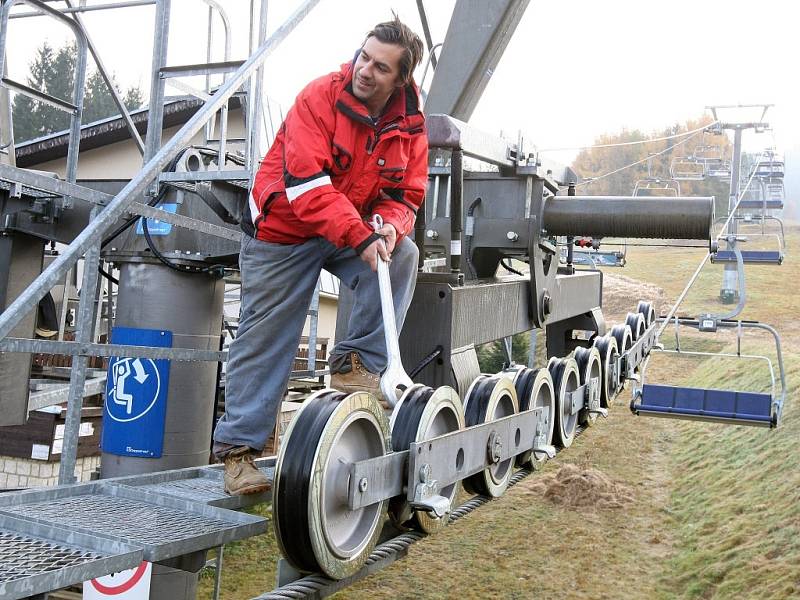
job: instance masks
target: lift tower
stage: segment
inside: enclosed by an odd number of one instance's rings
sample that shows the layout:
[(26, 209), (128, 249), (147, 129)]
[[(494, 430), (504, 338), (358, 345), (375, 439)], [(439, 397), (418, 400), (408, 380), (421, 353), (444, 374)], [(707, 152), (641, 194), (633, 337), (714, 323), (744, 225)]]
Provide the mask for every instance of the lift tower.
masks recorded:
[[(772, 104), (756, 104), (752, 105), (729, 105), (709, 106), (705, 107), (711, 111), (716, 123), (715, 128), (719, 131), (730, 130), (734, 131), (734, 142), (728, 210), (730, 216), (736, 211), (739, 203), (742, 144), (742, 132), (747, 129), (752, 129), (757, 133), (763, 132), (770, 126), (763, 120)], [(739, 294), (738, 270), (737, 263), (725, 263), (722, 284), (720, 291), (720, 299), (725, 304), (737, 303)], [(717, 111), (728, 109), (753, 109), (756, 108), (763, 109), (758, 121), (746, 122), (726, 122), (719, 119)], [(737, 223), (736, 218), (730, 218), (727, 227), (727, 250), (732, 254), (736, 245)]]

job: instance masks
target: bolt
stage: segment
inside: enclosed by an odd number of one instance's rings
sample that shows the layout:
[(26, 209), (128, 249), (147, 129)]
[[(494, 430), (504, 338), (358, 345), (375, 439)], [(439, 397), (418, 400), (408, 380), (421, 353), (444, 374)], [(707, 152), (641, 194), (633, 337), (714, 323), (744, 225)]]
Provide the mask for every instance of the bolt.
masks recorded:
[(549, 315), (552, 311), (552, 300), (550, 295), (546, 291), (542, 297), (542, 312), (544, 316)]
[(430, 239), (434, 240), (438, 239), (439, 235), (439, 234), (436, 230), (430, 229), (426, 231), (426, 236)]
[(487, 451), (489, 463), (496, 464), (500, 461), (502, 450), (502, 441), (499, 435), (493, 431), (489, 437)]
[(368, 488), (368, 482), (367, 478), (361, 478), (359, 482), (359, 491), (362, 493), (366, 492)]
[(506, 236), (509, 241), (514, 242), (518, 241), (519, 237), (517, 233), (513, 231), (508, 231), (510, 232), (507, 232)]
[(430, 479), (432, 471), (430, 465), (426, 463), (427, 464), (423, 464), (419, 471), (419, 478), (422, 483), (426, 483)]

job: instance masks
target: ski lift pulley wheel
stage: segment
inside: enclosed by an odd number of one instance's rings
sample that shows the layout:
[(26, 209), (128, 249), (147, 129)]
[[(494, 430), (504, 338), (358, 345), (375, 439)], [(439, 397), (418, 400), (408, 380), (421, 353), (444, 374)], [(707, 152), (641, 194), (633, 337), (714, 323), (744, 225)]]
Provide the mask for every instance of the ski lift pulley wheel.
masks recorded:
[(356, 573), (363, 565), (377, 542), (386, 511), (386, 500), (353, 511), (348, 507), (349, 471), (351, 463), (385, 455), (391, 451), (388, 422), (383, 408), (375, 397), (365, 392), (346, 394), (326, 388), (304, 402), (289, 426), (277, 460), (273, 496), (273, 520), (276, 538), (283, 555), (292, 566), (302, 572), (322, 572), (331, 578), (339, 580)]
[(600, 352), (602, 371), (601, 400), (601, 407), (605, 408), (609, 408), (613, 403), (618, 391), (618, 380), (615, 376), (614, 370), (614, 366), (619, 356), (616, 339), (611, 334), (607, 335), (596, 337), (594, 341), (594, 347)]
[[(626, 324), (618, 324), (611, 329), (610, 335), (615, 338), (618, 350), (620, 356), (623, 356), (630, 348), (633, 344), (632, 332), (630, 326)], [(624, 388), (626, 379), (626, 373), (624, 373), (624, 366), (623, 364), (618, 375), (618, 382), (617, 393), (621, 392)]]
[[(406, 390), (392, 413), (390, 424), (392, 447), (397, 452), (408, 450), (411, 444), (463, 429), (465, 425), (463, 406), (457, 393), (451, 387), (443, 386), (435, 389), (421, 384), (416, 384)], [(413, 509), (406, 496), (402, 495), (389, 500), (389, 517), (396, 526), (402, 529), (416, 529), (428, 533), (433, 533), (445, 526), (449, 519), (449, 513), (441, 517), (427, 511)], [(460, 482), (442, 488), (439, 493), (450, 501), (451, 508), (460, 490)]]
[(656, 319), (655, 311), (652, 303), (643, 300), (639, 300), (637, 307), (637, 312), (643, 314), (645, 321), (645, 328), (649, 328), (655, 321)]
[[(474, 380), (467, 392), (464, 403), (465, 421), (467, 427), (474, 426), (519, 413), (517, 394), (513, 384), (508, 378), (499, 375), (489, 376), (482, 375)], [(503, 495), (513, 474), (514, 456), (504, 460), (495, 462), (482, 471), (463, 480), (465, 490), (471, 493), (499, 497)], [(497, 449), (487, 447), (487, 452), (490, 456)]]
[(631, 328), (632, 341), (635, 342), (643, 335), (646, 329), (645, 316), (640, 312), (633, 313), (632, 311), (626, 314), (626, 324)]
[[(556, 405), (553, 382), (549, 372), (546, 368), (532, 369), (522, 366), (512, 366), (502, 372), (510, 377), (516, 389), (520, 412), (537, 408), (542, 408), (540, 427), (545, 435), (545, 445), (552, 445), (555, 417)], [(536, 453), (528, 451), (516, 456), (516, 466), (538, 470), (547, 461), (547, 455), (542, 452)]]
[[(591, 380), (595, 379), (602, 383), (602, 363), (599, 351), (594, 347), (589, 348), (577, 347), (574, 352), (573, 355), (578, 366), (580, 379), (580, 385), (589, 385)], [(594, 424), (597, 418), (597, 413), (591, 413), (588, 408), (583, 408), (579, 413), (579, 423), (584, 426), (590, 426)], [(587, 392), (587, 394), (591, 393), (591, 397), (587, 397), (589, 406), (593, 403), (599, 406), (601, 394), (601, 386), (597, 385), (592, 392)]]
[(548, 363), (548, 369), (553, 380), (556, 403), (556, 416), (554, 434), (554, 442), (558, 445), (565, 448), (569, 447), (573, 442), (578, 422), (578, 413), (573, 413), (571, 405), (567, 397), (568, 393), (573, 391), (580, 386), (580, 376), (578, 366), (574, 358), (570, 357), (562, 358), (552, 357)]

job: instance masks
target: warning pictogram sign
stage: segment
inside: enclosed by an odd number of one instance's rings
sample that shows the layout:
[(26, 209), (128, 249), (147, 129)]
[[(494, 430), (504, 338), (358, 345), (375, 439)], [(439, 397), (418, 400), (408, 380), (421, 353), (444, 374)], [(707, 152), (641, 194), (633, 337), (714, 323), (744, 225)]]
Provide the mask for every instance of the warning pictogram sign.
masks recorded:
[(84, 582), (83, 588), (83, 600), (148, 600), (150, 593), (150, 585), (152, 570), (152, 563), (144, 561), (137, 567)]

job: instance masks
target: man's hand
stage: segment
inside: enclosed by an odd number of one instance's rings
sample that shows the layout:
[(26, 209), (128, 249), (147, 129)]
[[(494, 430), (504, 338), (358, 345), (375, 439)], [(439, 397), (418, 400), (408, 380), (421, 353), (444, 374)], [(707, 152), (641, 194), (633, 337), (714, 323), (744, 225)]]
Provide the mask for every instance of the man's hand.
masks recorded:
[(368, 264), (373, 272), (377, 272), (377, 261), (379, 255), (384, 261), (388, 262), (391, 260), (389, 251), (387, 250), (387, 246), (383, 238), (378, 238), (363, 250), (360, 255), (361, 259)]
[(397, 233), (395, 228), (393, 225), (386, 223), (379, 229), (376, 232), (384, 237), (384, 240), (389, 254), (393, 253), (396, 244), (397, 238)]

